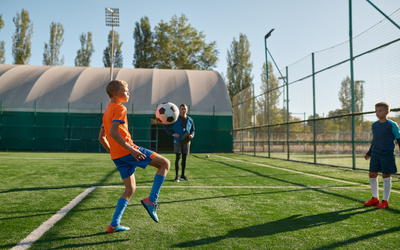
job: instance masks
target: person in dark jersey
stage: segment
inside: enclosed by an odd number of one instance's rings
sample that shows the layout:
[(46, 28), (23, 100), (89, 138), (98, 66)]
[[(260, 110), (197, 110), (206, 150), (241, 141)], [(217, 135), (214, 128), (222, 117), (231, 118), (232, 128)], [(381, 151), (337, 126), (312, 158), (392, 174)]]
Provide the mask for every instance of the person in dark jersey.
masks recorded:
[[(191, 141), (195, 134), (195, 128), (193, 120), (191, 117), (187, 116), (188, 109), (186, 104), (181, 104), (179, 110), (180, 114), (176, 122), (172, 123), (172, 131), (168, 125), (162, 125), (167, 134), (174, 137), (174, 153), (176, 154), (175, 169), (176, 174), (174, 182), (180, 182), (178, 180), (187, 181), (189, 180), (185, 175), (187, 155), (188, 155), (190, 151)], [(179, 169), (180, 157), (182, 153), (182, 173), (180, 179), (179, 178)]]
[[(391, 189), (391, 174), (395, 174), (397, 171), (394, 152), (395, 144), (394, 140), (396, 139), (400, 147), (400, 132), (397, 123), (387, 119), (387, 116), (390, 111), (389, 105), (385, 102), (380, 102), (375, 105), (375, 112), (378, 120), (371, 125), (373, 138), (371, 146), (365, 157), (366, 161), (370, 159), (369, 175), (372, 195), (372, 199), (364, 203), (365, 206), (373, 206), (377, 205), (376, 208), (385, 209), (389, 207), (388, 202)], [(382, 172), (383, 186), (383, 193), (382, 202), (379, 204), (378, 183), (378, 172)]]

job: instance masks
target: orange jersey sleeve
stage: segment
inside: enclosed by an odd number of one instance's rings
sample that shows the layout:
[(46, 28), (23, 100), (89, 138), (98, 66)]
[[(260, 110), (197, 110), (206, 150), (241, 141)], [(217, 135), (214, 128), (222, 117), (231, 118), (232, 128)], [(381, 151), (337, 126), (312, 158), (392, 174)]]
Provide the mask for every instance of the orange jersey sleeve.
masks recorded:
[(110, 103), (107, 108), (103, 116), (103, 122), (102, 126), (105, 130), (106, 136), (110, 146), (110, 150), (111, 158), (116, 159), (130, 154), (130, 152), (115, 141), (110, 135), (111, 124), (114, 122), (119, 122), (119, 127), (118, 129), (119, 133), (125, 141), (134, 146), (134, 145), (131, 139), (131, 136), (128, 130), (128, 125), (126, 113), (126, 107), (120, 104)]

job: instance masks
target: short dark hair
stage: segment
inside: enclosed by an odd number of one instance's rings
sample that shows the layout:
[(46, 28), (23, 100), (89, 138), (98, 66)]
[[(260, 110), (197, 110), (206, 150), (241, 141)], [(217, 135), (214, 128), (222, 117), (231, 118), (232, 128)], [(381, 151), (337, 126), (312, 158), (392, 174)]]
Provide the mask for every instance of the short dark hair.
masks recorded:
[(187, 108), (187, 105), (183, 103), (183, 104), (180, 105), (180, 107), (184, 107), (183, 106)]
[(375, 108), (378, 107), (385, 107), (389, 112), (390, 110), (390, 108), (388, 103), (384, 102), (379, 102), (375, 104)]

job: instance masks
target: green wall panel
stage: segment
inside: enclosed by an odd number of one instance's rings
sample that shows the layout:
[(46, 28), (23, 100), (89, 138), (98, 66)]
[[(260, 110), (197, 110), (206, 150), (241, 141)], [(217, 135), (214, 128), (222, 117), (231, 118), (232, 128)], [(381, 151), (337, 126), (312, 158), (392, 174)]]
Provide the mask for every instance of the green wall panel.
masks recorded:
[[(83, 151), (106, 152), (98, 140), (99, 131), (102, 123), (102, 114), (92, 114), (28, 112), (10, 112), (4, 111), (0, 116), (0, 150), (30, 150), (53, 151)], [(232, 116), (204, 116), (192, 115), (195, 125), (196, 132), (192, 144), (192, 153), (207, 152), (232, 152)], [(138, 145), (154, 150), (158, 149), (159, 152), (172, 152), (173, 148), (173, 138), (167, 135), (160, 124), (151, 123), (153, 115), (133, 114), (128, 114), (128, 120), (129, 130), (132, 136), (133, 141)]]

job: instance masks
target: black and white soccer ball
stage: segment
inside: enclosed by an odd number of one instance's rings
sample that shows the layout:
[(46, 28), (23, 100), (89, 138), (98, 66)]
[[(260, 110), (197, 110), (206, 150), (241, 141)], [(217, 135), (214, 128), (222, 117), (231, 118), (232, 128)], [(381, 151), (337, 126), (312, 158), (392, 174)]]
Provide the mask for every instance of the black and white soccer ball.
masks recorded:
[(156, 112), (155, 114), (157, 119), (162, 123), (166, 125), (173, 124), (178, 119), (179, 115), (179, 110), (177, 106), (174, 103), (170, 102), (165, 102), (157, 106)]

